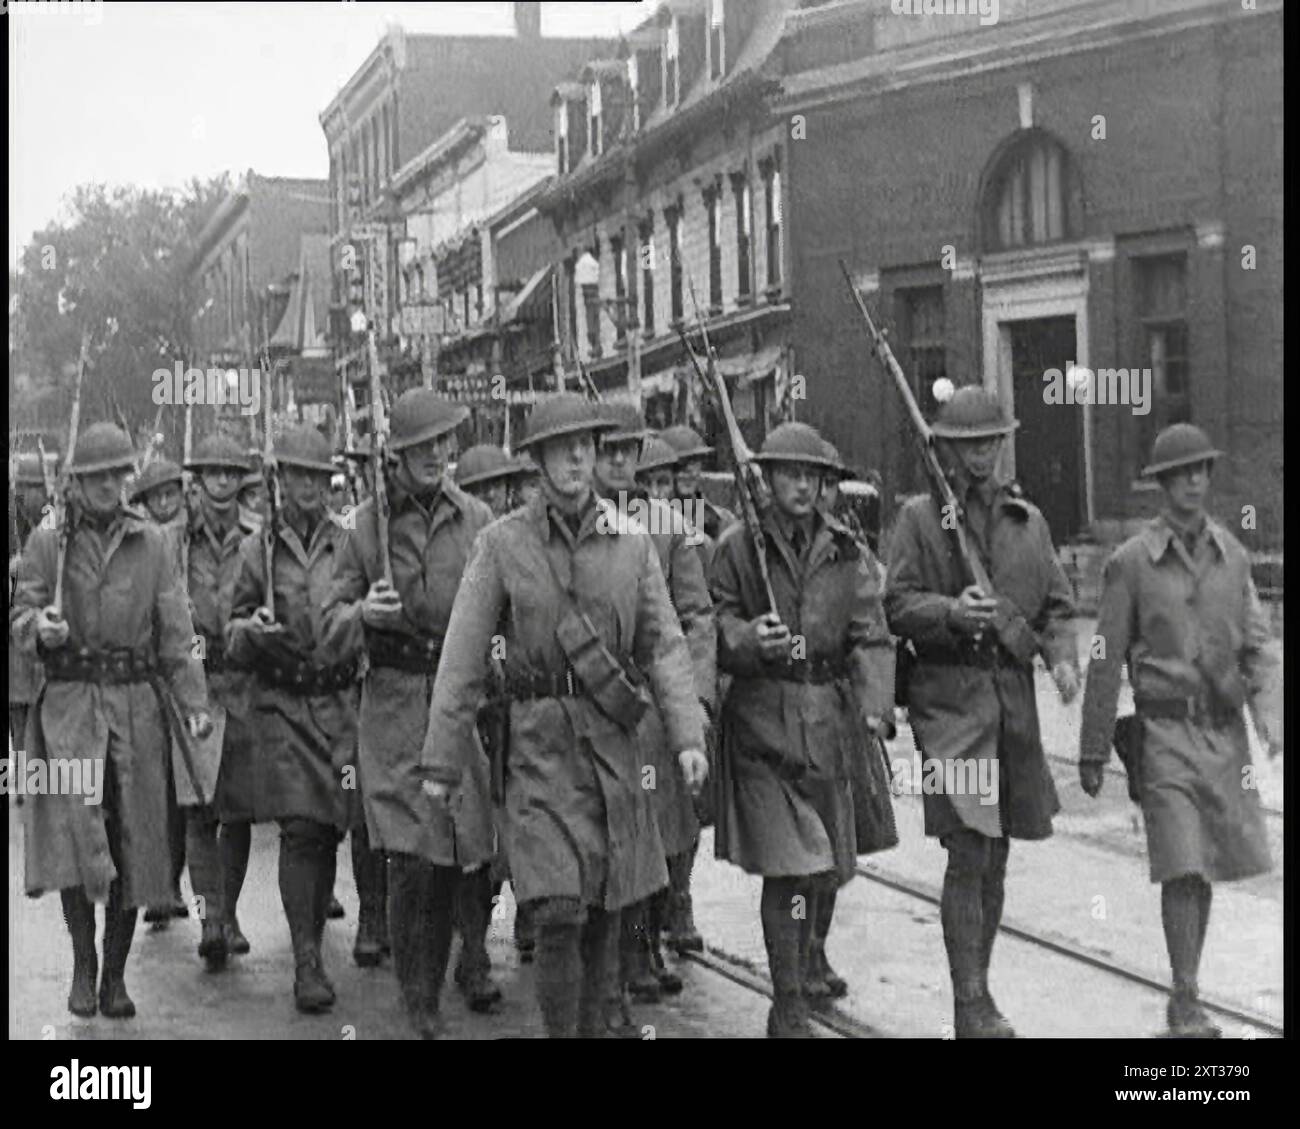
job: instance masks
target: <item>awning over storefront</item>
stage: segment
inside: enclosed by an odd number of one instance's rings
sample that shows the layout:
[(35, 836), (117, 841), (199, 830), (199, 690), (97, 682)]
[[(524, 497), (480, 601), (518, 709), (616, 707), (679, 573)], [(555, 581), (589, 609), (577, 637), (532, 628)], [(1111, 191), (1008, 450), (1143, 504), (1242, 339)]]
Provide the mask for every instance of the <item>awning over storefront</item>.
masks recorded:
[(549, 304), (550, 294), (548, 283), (553, 269), (549, 264), (540, 268), (530, 277), (521, 290), (506, 303), (502, 311), (501, 320), (503, 325), (509, 324), (534, 307), (543, 299)]
[[(771, 377), (784, 360), (785, 346), (781, 344), (772, 344), (755, 351), (732, 357), (719, 357), (717, 367), (724, 377), (744, 387)], [(694, 366), (689, 362), (641, 376), (642, 396), (657, 396), (675, 392), (679, 383), (695, 379)]]

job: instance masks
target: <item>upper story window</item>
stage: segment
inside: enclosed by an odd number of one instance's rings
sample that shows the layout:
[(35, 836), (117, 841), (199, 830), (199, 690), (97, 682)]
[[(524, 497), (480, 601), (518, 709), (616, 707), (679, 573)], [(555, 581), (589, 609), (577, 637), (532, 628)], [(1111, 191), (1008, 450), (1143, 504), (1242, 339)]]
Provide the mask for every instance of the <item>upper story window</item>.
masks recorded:
[(591, 83), (589, 90), (589, 122), (590, 150), (592, 156), (599, 156), (602, 150), (601, 106), (601, 86), (598, 79)]
[(643, 310), (642, 323), (644, 330), (644, 336), (648, 339), (654, 336), (655, 328), (654, 293), (654, 247), (653, 216), (649, 216), (638, 228), (639, 246), (638, 252), (641, 268), (641, 289), (643, 301)]
[(665, 220), (668, 231), (670, 280), (670, 302), (671, 318), (673, 322), (682, 321), (684, 314), (683, 291), (683, 273), (681, 239), (681, 221), (682, 215), (680, 207), (675, 206), (665, 210)]
[(1154, 409), (1142, 417), (1142, 450), (1149, 450), (1157, 432), (1172, 423), (1191, 422), (1190, 406), (1187, 289), (1187, 261), (1184, 253), (1136, 258), (1137, 311), (1142, 330), (1144, 357), (1152, 371), (1151, 401)]
[(665, 106), (670, 107), (677, 105), (679, 93), (680, 65), (679, 52), (679, 26), (677, 17), (673, 15), (667, 29), (664, 56), (664, 98)]
[(780, 168), (774, 159), (763, 164), (766, 262), (766, 284), (769, 289), (779, 288), (782, 280), (782, 267), (783, 241), (781, 194), (782, 190)]
[(715, 186), (705, 191), (704, 198), (708, 227), (709, 265), (709, 298), (710, 312), (720, 312), (723, 304), (722, 291), (721, 203), (721, 190)]
[(732, 185), (735, 198), (738, 287), (738, 299), (747, 302), (752, 292), (750, 280), (751, 264), (752, 222), (750, 185), (743, 174), (732, 178)]
[(983, 239), (986, 250), (994, 251), (1045, 243), (1079, 236), (1081, 224), (1081, 191), (1067, 152), (1051, 135), (1040, 129), (1030, 129), (1009, 144), (995, 161), (990, 174), (986, 175), (983, 199)]
[(710, 76), (715, 79), (720, 77), (725, 70), (724, 17), (724, 0), (710, 0), (709, 41)]

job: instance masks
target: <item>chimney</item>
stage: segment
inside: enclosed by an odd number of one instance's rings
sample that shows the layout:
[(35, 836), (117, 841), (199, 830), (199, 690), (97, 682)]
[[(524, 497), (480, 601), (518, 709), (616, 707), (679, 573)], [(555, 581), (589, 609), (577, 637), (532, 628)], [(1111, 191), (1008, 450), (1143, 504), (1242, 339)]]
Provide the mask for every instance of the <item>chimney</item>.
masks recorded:
[(513, 4), (514, 19), (517, 37), (523, 39), (536, 39), (540, 38), (541, 17), (540, 2), (517, 2)]

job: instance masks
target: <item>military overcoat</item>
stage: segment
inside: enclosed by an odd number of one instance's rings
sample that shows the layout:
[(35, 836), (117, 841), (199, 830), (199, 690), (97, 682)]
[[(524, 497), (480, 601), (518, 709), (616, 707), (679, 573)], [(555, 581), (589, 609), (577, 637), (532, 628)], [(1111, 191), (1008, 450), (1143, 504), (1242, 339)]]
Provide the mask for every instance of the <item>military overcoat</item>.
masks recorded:
[[(162, 531), (137, 511), (124, 510), (102, 531), (80, 521), (73, 530), (67, 550), (62, 609), (70, 631), (67, 648), (97, 652), (127, 649), (157, 665), (157, 676), (117, 684), (52, 679), (45, 682), (28, 722), (27, 756), (29, 760), (99, 762), (105, 782), (111, 766), (117, 790), (109, 805), (83, 802), (83, 795), (35, 794), (24, 807), (26, 888), (29, 895), (81, 885), (93, 900), (105, 900), (110, 882), (120, 875), (110, 856), (104, 822), (108, 812), (121, 823), (123, 897), (128, 907), (168, 903), (173, 895), (168, 833), (167, 766), (171, 742), (180, 738), (173, 698), (187, 716), (207, 709), (207, 696), (185, 592)], [(14, 640), (27, 653), (36, 652), (35, 614), (53, 599), (59, 532), (39, 527), (31, 535), (19, 566), (11, 623)]]
[[(433, 696), (422, 760), (431, 778), (456, 785), (476, 772), (475, 759), (484, 757), (474, 723), (489, 679), (489, 653), (497, 634), (508, 684), (565, 681), (565, 661), (555, 633), (573, 589), (607, 649), (628, 667), (644, 672), (662, 709), (670, 752), (703, 748), (704, 715), (696, 697), (689, 653), (650, 540), (645, 534), (597, 530), (602, 504), (588, 506), (575, 535), (543, 495), (485, 528), (478, 538), (453, 609)], [(616, 910), (645, 898), (667, 883), (665, 860), (635, 734), (603, 714), (589, 698), (579, 695), (515, 697), (511, 700), (503, 820), (505, 847), (520, 902), (557, 896)]]
[(792, 635), (794, 663), (763, 659), (752, 620), (769, 611), (750, 533), (744, 525), (732, 525), (721, 537), (711, 566), (710, 583), (718, 624), (719, 669), (733, 677), (722, 708), (714, 852), (753, 873), (769, 876), (805, 876), (834, 871), (841, 884), (851, 878), (859, 843), (851, 789), (855, 759), (868, 754), (864, 718), (889, 716), (893, 702), (893, 648), (883, 613), (875, 561), (856, 543), (848, 529), (815, 513), (810, 543), (797, 557), (778, 520), (770, 513), (763, 518), (767, 559), (778, 614)]
[[(361, 693), (359, 744), (361, 790), (370, 840), (376, 849), (416, 854), (442, 865), (476, 865), (492, 857), (494, 837), (486, 766), (475, 760), (475, 788), (466, 789), (457, 823), (422, 793), (420, 763), (436, 666), (432, 661), (423, 673), (370, 663)], [(493, 519), (489, 508), (446, 479), (430, 508), (396, 488), (390, 499), (389, 535), (393, 582), (403, 606), (402, 619), (390, 634), (442, 642), (475, 536)], [(381, 574), (374, 500), (366, 500), (354, 511), (355, 521), (343, 546), (325, 611), (326, 647), (337, 654), (352, 654), (364, 646), (368, 631), (361, 617), (361, 601)]]
[(1193, 555), (1163, 518), (1158, 518), (1118, 548), (1106, 565), (1097, 632), (1106, 649), (1089, 663), (1084, 701), (1080, 753), (1083, 762), (1105, 763), (1110, 754), (1117, 699), (1125, 662), (1136, 702), (1189, 700), (1207, 706), (1213, 683), (1235, 704), (1216, 719), (1144, 717), (1140, 797), (1148, 837), (1151, 880), (1158, 883), (1192, 873), (1214, 882), (1244, 878), (1270, 870), (1271, 862), (1257, 789), (1254, 785), (1242, 704), (1249, 706), (1262, 739), (1282, 739), (1281, 654), (1256, 594), (1245, 549), (1224, 527), (1209, 519)]

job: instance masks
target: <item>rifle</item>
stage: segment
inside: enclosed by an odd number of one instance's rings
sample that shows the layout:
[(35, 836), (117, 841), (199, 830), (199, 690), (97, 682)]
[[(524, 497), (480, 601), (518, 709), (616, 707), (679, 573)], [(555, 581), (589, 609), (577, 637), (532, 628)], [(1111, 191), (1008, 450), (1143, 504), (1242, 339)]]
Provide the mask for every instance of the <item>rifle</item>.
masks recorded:
[(141, 472), (152, 462), (160, 458), (164, 437), (159, 430), (164, 405), (160, 404), (156, 413), (153, 429), (142, 453), (136, 468), (137, 475)]
[(193, 421), (192, 406), (187, 399), (184, 410), (184, 421), (182, 455), (182, 503), (186, 517), (181, 533), (181, 575), (188, 592), (189, 578), (188, 568), (191, 514), (189, 509), (190, 503), (189, 485), (192, 472), (184, 469), (190, 461), (192, 456)]
[(70, 469), (74, 455), (78, 433), (82, 390), (91, 334), (86, 329), (82, 336), (69, 429), (69, 437), (61, 471), (61, 490), (55, 487), (52, 469), (45, 469), (46, 465), (43, 444), (39, 448), (50, 502), (54, 509), (54, 514), (59, 533), (56, 566), (55, 590), (52, 605), (56, 612), (61, 614), (65, 565), (71, 530), (71, 493), (72, 477)]
[(271, 622), (275, 622), (273, 567), (275, 544), (278, 532), (280, 503), (278, 481), (275, 471), (272, 428), (272, 403), (273, 381), (269, 366), (269, 358), (264, 344), (262, 351), (264, 370), (262, 379), (263, 393), (263, 472), (266, 484), (268, 513), (262, 532), (264, 556), (266, 606), (270, 614)]
[[(876, 326), (852, 278), (844, 259), (839, 259), (839, 265), (871, 338), (872, 351), (889, 374), (905, 405), (918, 444), (923, 466), (942, 514), (953, 514), (953, 521), (940, 523), (951, 527), (949, 531), (963, 575), (963, 587), (976, 586), (987, 599), (996, 597), (987, 570), (979, 556), (972, 550), (967, 533), (965, 508), (957, 497), (939, 460), (930, 426), (924, 419), (904, 373), (883, 335)], [(1023, 618), (1000, 603), (993, 625), (999, 640), (1013, 655), (1027, 662), (1038, 648), (1037, 638)]]
[(714, 355), (695, 295), (693, 280), (688, 278), (691, 296), (706, 353), (708, 372), (704, 372), (683, 328), (679, 325), (677, 331), (703, 387), (712, 391), (717, 400), (725, 425), (731, 450), (736, 491), (742, 514), (753, 547), (770, 614), (779, 615), (766, 558), (766, 536), (761, 523), (760, 511), (765, 505), (766, 489), (736, 420), (724, 379), (717, 368)]
[(373, 476), (372, 485), (376, 516), (376, 525), (382, 578), (391, 585), (392, 571), (389, 541), (389, 505), (386, 484), (388, 425), (379, 372), (379, 360), (373, 327), (368, 330), (368, 358), (370, 385), (372, 446), (371, 457)]
[(589, 399), (597, 403), (602, 403), (604, 399), (582, 362), (579, 358), (575, 358), (581, 383)]

